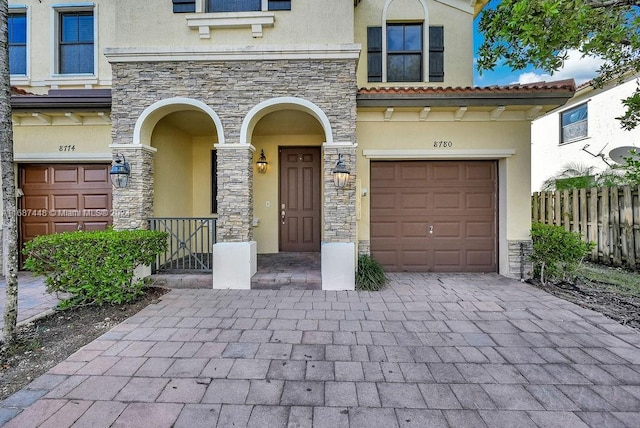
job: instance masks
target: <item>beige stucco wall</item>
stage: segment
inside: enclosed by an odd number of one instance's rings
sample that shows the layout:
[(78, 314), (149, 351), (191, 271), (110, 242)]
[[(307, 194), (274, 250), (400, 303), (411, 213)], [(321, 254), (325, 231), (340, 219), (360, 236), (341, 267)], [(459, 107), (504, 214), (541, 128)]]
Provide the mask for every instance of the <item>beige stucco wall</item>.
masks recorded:
[[(445, 152), (444, 159), (476, 159), (473, 155), (464, 153), (469, 150), (484, 150), (511, 149), (515, 150), (515, 155), (501, 158), (497, 157), (499, 177), (498, 187), (499, 199), (499, 263), (501, 272), (508, 267), (507, 248), (507, 241), (530, 239), (530, 185), (529, 181), (530, 163), (530, 126), (528, 121), (453, 121), (446, 122), (428, 121), (389, 121), (375, 120), (375, 112), (366, 113), (360, 112), (357, 124), (358, 158), (357, 175), (363, 189), (370, 189), (370, 159), (363, 155), (363, 150), (425, 150), (420, 159), (443, 159), (440, 155), (431, 157), (429, 151)], [(370, 239), (370, 198), (368, 192), (366, 197), (360, 195), (361, 209), (358, 225), (358, 238), (365, 241)], [(435, 149), (433, 145), (434, 141), (451, 141), (454, 145), (449, 149)], [(446, 150), (451, 151), (451, 156), (447, 157)]]
[(193, 137), (191, 142), (192, 146), (192, 172), (193, 192), (192, 211), (194, 217), (209, 217), (213, 216), (211, 209), (211, 186), (212, 182), (211, 177), (211, 152), (217, 139), (209, 137)]
[[(419, 22), (424, 19), (424, 28), (427, 32), (429, 26), (444, 26), (445, 51), (444, 82), (436, 82), (426, 85), (431, 86), (473, 86), (473, 14), (468, 2), (454, 0), (446, 3), (455, 4), (459, 7), (453, 7), (447, 4), (433, 0), (425, 0), (427, 7), (427, 14), (425, 19), (423, 0), (393, 0), (389, 5), (387, 17), (387, 22)], [(390, 86), (392, 83), (367, 82), (367, 26), (381, 26), (383, 19), (383, 9), (388, 0), (368, 0), (361, 3), (355, 10), (355, 42), (363, 45), (358, 67), (358, 86), (365, 87)], [(418, 83), (424, 86), (424, 82), (402, 82), (402, 86), (414, 86)], [(425, 55), (429, 54), (426, 48)], [(469, 12), (465, 10), (468, 6)]]
[[(86, 4), (90, 2), (50, 0), (9, 0), (9, 6), (27, 6), (27, 54), (28, 58), (26, 78), (17, 76), (12, 77), (12, 83), (21, 87), (30, 87), (30, 91), (36, 93), (46, 93), (50, 87), (58, 85), (62, 88), (84, 88), (86, 84), (94, 87), (107, 86), (111, 85), (111, 69), (110, 65), (102, 53), (104, 47), (113, 45), (116, 32), (115, 11), (119, 2), (108, 0), (94, 0), (95, 8), (97, 40), (96, 49), (97, 66), (94, 70), (94, 75), (57, 75), (55, 71), (54, 60), (56, 49), (55, 13), (52, 5), (73, 5)], [(130, 2), (130, 6), (134, 6), (134, 2)]]
[[(110, 124), (103, 125), (51, 126), (44, 125), (40, 126), (13, 126), (14, 140), (14, 152), (18, 158), (22, 154), (39, 154), (45, 160), (53, 161), (63, 158), (69, 161), (82, 156), (97, 153), (110, 154), (111, 132)], [(62, 151), (60, 146), (69, 146), (74, 146), (74, 151)]]
[(154, 217), (192, 217), (193, 205), (193, 161), (191, 136), (175, 127), (170, 126), (160, 121), (154, 130), (152, 137), (152, 146), (158, 150), (154, 156)]
[(237, 45), (322, 44), (351, 43), (353, 39), (353, 3), (345, 0), (293, 1), (292, 11), (275, 11), (275, 22), (273, 27), (263, 27), (263, 38), (252, 38), (251, 28), (225, 29), (212, 29), (210, 39), (200, 39), (197, 29), (190, 29), (187, 25), (187, 14), (173, 14), (170, 1), (160, 0), (133, 1), (129, 0), (109, 0), (117, 5), (115, 17), (119, 31), (112, 47), (131, 47), (131, 40), (136, 40), (136, 46), (142, 47), (163, 46), (204, 46)]
[(258, 246), (258, 253), (262, 254), (269, 253), (277, 253), (279, 249), (279, 164), (278, 146), (320, 146), (324, 141), (324, 135), (283, 135), (281, 136), (253, 136), (253, 144), (256, 148), (254, 155), (254, 166), (263, 149), (269, 163), (267, 172), (263, 174), (258, 173), (254, 168), (254, 217), (259, 219), (258, 225), (254, 227), (254, 237)]

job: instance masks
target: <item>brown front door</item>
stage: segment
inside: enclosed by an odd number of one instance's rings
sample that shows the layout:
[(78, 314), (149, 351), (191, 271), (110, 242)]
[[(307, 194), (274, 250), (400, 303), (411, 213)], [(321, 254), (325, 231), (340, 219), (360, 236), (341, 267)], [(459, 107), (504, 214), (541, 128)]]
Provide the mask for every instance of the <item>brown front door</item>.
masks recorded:
[(320, 185), (320, 149), (316, 147), (282, 147), (280, 151), (280, 199), (279, 210), (280, 238), (279, 247), (281, 252), (313, 252), (320, 251), (320, 230), (321, 208)]
[(39, 235), (80, 230), (103, 230), (112, 223), (112, 188), (109, 177), (109, 165), (103, 164), (78, 165), (72, 164), (39, 164), (37, 165), (20, 165), (19, 170), (19, 186), (25, 194), (19, 200), (19, 211), (20, 243), (24, 244)]
[(388, 271), (481, 272), (495, 272), (497, 268), (496, 220), (497, 216), (497, 170), (495, 161), (409, 161), (405, 162), (371, 162), (371, 253)]

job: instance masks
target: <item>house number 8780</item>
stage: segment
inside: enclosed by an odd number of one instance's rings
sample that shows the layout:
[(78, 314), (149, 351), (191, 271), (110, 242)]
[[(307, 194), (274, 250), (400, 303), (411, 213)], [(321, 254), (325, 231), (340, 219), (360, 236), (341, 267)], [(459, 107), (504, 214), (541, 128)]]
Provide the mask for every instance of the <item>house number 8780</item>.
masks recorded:
[(453, 142), (451, 141), (434, 141), (434, 148), (449, 148), (453, 147)]

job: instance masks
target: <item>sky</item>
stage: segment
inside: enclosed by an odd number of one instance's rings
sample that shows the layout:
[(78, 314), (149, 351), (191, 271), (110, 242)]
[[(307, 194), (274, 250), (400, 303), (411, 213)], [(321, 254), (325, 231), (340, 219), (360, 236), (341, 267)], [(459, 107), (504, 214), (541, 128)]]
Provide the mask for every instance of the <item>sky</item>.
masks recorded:
[[(569, 51), (569, 58), (565, 63), (563, 68), (551, 75), (539, 70), (529, 67), (528, 69), (515, 71), (505, 66), (498, 66), (492, 71), (484, 71), (481, 76), (474, 67), (474, 85), (479, 86), (507, 85), (514, 84), (524, 84), (544, 81), (548, 82), (573, 78), (578, 86), (595, 77), (601, 61), (592, 57), (584, 57), (577, 51)], [(478, 30), (477, 26), (479, 21), (479, 16), (474, 22), (474, 54), (483, 41), (483, 36)]]

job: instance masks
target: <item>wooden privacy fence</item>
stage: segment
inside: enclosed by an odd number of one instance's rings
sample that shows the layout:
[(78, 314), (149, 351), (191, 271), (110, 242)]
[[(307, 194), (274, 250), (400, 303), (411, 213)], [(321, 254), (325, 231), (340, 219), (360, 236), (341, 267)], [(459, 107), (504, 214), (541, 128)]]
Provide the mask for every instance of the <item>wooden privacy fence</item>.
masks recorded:
[(620, 187), (580, 189), (550, 192), (535, 192), (532, 197), (532, 221), (561, 226), (567, 230), (580, 233), (583, 240), (597, 243), (590, 256), (592, 261), (617, 266), (623, 266), (635, 270), (640, 270), (640, 186), (626, 186)]

